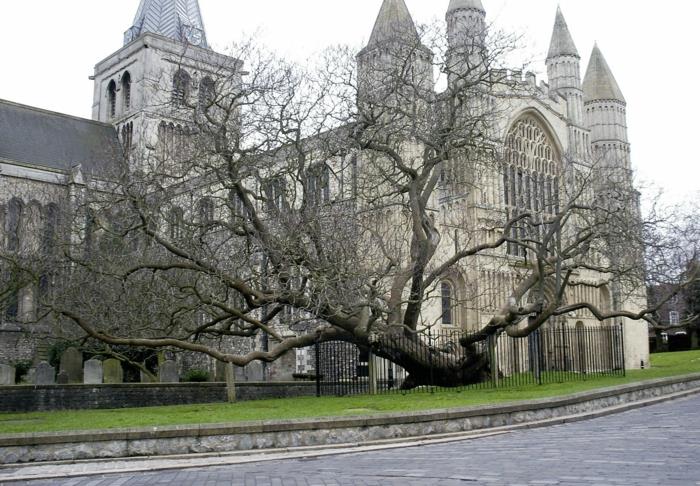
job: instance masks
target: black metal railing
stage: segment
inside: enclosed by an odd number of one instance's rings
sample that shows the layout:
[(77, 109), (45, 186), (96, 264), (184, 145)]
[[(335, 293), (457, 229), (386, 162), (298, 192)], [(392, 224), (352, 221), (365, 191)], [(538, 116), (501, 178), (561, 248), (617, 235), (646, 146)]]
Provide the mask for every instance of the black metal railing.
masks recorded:
[(350, 342), (326, 342), (315, 345), (317, 396), (386, 393), (401, 393), (447, 389), (503, 388), (540, 384), (571, 382), (597, 376), (625, 375), (623, 330), (621, 325), (602, 325), (594, 327), (573, 327), (562, 324), (538, 330), (526, 337), (516, 338), (502, 334), (478, 341), (466, 347), (459, 343), (461, 338), (469, 340), (476, 335), (460, 331), (433, 331), (429, 329), (414, 334), (408, 333), (392, 337), (381, 343), (378, 354)]

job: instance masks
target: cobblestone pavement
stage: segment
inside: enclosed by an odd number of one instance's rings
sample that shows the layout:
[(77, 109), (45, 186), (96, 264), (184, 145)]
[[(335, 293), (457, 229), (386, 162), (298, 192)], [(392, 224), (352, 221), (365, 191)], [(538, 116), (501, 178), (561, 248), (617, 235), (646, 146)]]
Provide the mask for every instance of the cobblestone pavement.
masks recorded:
[(700, 395), (598, 419), (540, 429), (515, 431), (507, 434), (459, 442), (343, 455), (185, 470), (77, 478), (23, 483), (35, 486), (126, 486), (149, 485), (187, 486), (269, 486), (362, 485), (400, 486), (435, 485), (502, 485), (515, 486), (534, 485), (609, 486), (632, 485), (700, 485)]

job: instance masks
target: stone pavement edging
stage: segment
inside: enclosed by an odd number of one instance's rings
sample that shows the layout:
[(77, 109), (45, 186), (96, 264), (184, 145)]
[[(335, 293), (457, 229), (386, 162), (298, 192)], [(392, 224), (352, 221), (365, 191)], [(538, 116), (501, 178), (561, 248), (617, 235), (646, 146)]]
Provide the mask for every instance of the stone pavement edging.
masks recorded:
[(45, 433), (0, 436), (0, 463), (8, 464), (163, 456), (232, 453), (237, 451), (260, 452), (275, 449), (284, 451), (332, 447), (389, 443), (399, 440), (439, 437), (455, 440), (464, 439), (467, 432), (488, 430), (494, 432), (505, 429), (547, 425), (608, 414), (657, 402), (664, 399), (700, 392), (700, 373), (681, 377), (667, 378), (590, 391), (557, 398), (497, 405), (444, 410), (356, 417), (192, 426), (158, 427), (103, 431)]

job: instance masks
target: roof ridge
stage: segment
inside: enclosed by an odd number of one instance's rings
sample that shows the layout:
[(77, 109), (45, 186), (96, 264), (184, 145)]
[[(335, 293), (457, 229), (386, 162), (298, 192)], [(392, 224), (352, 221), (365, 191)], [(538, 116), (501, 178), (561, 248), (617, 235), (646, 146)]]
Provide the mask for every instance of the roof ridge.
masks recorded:
[(99, 121), (74, 115), (68, 114), (47, 109), (12, 101), (6, 99), (0, 98), (0, 104), (4, 104), (17, 107), (31, 110), (39, 113), (71, 119), (79, 121), (86, 122), (107, 127), (113, 127), (113, 124)]

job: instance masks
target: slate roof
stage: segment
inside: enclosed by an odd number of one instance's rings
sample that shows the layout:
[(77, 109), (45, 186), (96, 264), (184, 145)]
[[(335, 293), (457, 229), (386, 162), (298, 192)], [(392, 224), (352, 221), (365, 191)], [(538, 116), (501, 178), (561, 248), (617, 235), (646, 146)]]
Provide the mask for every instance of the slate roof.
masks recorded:
[(448, 9), (448, 13), (460, 9), (472, 9), (481, 11), (485, 13), (485, 10), (481, 0), (451, 0)]
[(625, 99), (621, 90), (610, 68), (597, 44), (596, 44), (593, 49), (585, 77), (583, 82), (584, 100), (586, 102), (602, 100), (616, 100), (624, 103)]
[(161, 35), (180, 42), (185, 40), (186, 29), (193, 28), (198, 29), (203, 37), (199, 45), (207, 49), (206, 35), (198, 0), (141, 0), (133, 25), (125, 34), (125, 44), (147, 32)]
[(116, 130), (112, 125), (48, 111), (0, 99), (0, 158), (22, 164), (66, 172), (76, 165), (81, 163), (83, 173), (99, 177), (106, 176), (119, 166), (123, 157), (123, 153)]
[(413, 20), (404, 0), (384, 0), (377, 18), (369, 41), (368, 46), (374, 46), (401, 37), (411, 42), (419, 42), (419, 36)]
[(569, 55), (571, 56), (580, 57), (567, 24), (560, 7), (558, 7), (555, 19), (555, 24), (553, 32), (548, 55), (548, 59), (556, 57)]

